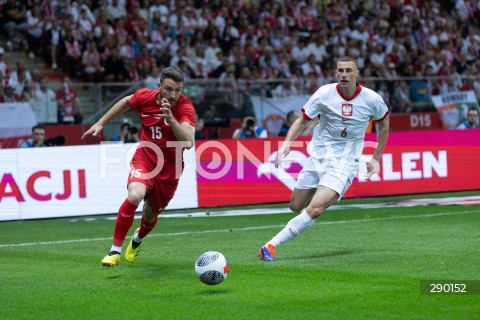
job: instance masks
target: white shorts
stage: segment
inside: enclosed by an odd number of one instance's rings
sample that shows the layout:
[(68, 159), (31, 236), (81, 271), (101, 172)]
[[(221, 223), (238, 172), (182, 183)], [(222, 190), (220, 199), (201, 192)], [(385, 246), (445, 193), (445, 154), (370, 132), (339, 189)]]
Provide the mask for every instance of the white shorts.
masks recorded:
[(349, 170), (336, 170), (330, 163), (322, 167), (321, 163), (322, 159), (317, 159), (309, 157), (305, 163), (302, 170), (299, 174), (295, 188), (298, 189), (310, 189), (317, 188), (319, 185), (327, 187), (333, 190), (339, 194), (338, 200), (340, 199), (350, 186), (355, 175), (355, 171)]

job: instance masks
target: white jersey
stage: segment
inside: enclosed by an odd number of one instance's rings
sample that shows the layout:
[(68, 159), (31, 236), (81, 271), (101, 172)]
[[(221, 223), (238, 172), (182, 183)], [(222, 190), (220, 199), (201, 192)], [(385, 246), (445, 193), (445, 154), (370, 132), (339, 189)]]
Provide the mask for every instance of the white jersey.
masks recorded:
[(314, 130), (311, 141), (307, 148), (309, 155), (318, 159), (327, 159), (335, 168), (339, 165), (352, 175), (358, 170), (359, 158), (362, 154), (365, 132), (370, 120), (383, 120), (389, 113), (388, 109), (381, 96), (370, 89), (358, 85), (356, 91), (350, 99), (346, 99), (341, 92), (339, 84), (335, 83), (321, 86), (310, 98), (302, 109), (303, 118), (310, 120), (319, 117), (319, 123)]

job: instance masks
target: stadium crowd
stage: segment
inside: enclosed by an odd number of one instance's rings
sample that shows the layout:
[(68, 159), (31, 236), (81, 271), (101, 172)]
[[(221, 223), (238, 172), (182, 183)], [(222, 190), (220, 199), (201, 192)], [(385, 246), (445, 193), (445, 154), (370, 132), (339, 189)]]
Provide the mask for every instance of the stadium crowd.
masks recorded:
[[(480, 81), (477, 76), (480, 68), (480, 37), (479, 33), (480, 3), (467, 0), (435, 1), (424, 0), (306, 1), (292, 0), (264, 1), (220, 0), (216, 1), (118, 0), (45, 0), (2, 0), (1, 5), (3, 32), (7, 50), (26, 51), (29, 57), (44, 60), (53, 70), (58, 70), (74, 79), (89, 82), (136, 82), (158, 78), (159, 71), (169, 65), (180, 66), (187, 80), (213, 78), (237, 81), (240, 89), (248, 89), (255, 80), (278, 80), (266, 94), (279, 97), (295, 94), (300, 82), (311, 93), (334, 77), (335, 59), (340, 56), (349, 55), (357, 58), (362, 77), (362, 84), (375, 90), (383, 97), (393, 112), (406, 112), (431, 106), (431, 95), (453, 91), (474, 89), (480, 99)], [(0, 56), (0, 73), (3, 78), (12, 80), (8, 65)], [(16, 92), (22, 98), (23, 92)]]

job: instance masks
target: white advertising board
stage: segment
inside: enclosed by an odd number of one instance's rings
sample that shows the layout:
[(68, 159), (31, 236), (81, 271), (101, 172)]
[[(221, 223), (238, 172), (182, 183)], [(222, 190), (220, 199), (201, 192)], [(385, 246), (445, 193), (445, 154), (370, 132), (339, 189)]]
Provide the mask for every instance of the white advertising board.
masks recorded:
[[(6, 149), (0, 150), (0, 220), (12, 220), (46, 218), (116, 213), (127, 195), (126, 186), (130, 160), (136, 148), (137, 144), (108, 143), (99, 145), (88, 146), (56, 147), (28, 149)], [(185, 170), (179, 184), (176, 194), (166, 209), (194, 208), (198, 206), (198, 201), (196, 175), (194, 161), (195, 152), (193, 148), (184, 152)], [(143, 204), (139, 204), (140, 211)]]

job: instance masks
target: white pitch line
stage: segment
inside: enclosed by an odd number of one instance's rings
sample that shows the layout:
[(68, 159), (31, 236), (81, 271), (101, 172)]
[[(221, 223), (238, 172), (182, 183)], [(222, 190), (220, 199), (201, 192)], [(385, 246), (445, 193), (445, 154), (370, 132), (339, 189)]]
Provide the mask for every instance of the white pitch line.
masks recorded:
[[(357, 204), (339, 204), (329, 207), (329, 211), (337, 210), (356, 209), (396, 208), (401, 207), (405, 207), (424, 206), (436, 204), (437, 205), (451, 205), (455, 204), (464, 205), (467, 203), (474, 204), (468, 201), (480, 202), (480, 196), (470, 196), (468, 197), (432, 198), (419, 199), (396, 201), (381, 203)], [(240, 209), (217, 211), (210, 211), (207, 209), (200, 211), (188, 213), (168, 213), (160, 214), (158, 218), (182, 218), (215, 217), (236, 216), (240, 215), (244, 216), (253, 215), (280, 214), (294, 213), (287, 207), (281, 208), (268, 208), (246, 209)], [(112, 216), (80, 217), (67, 219), (71, 222), (84, 221), (111, 220), (117, 220), (117, 215)], [(141, 219), (141, 212), (135, 216), (135, 219)]]
[[(340, 224), (355, 223), (375, 221), (383, 221), (405, 219), (426, 218), (473, 213), (477, 213), (480, 212), (479, 210), (469, 210), (471, 211), (448, 212), (410, 216), (395, 216), (380, 218), (371, 218), (351, 220), (316, 222), (315, 225), (329, 225)], [(161, 234), (150, 234), (149, 237), (170, 237), (184, 235), (186, 235), (216, 233), (221, 233), (237, 231), (245, 231), (266, 229), (283, 227), (286, 225), (270, 225), (268, 226), (261, 226), (253, 227), (237, 228), (213, 230), (197, 231), (181, 232)], [(36, 242), (12, 244), (0, 244), (0, 248), (15, 247), (22, 247), (43, 245), (64, 244), (97, 241), (101, 241), (112, 240), (111, 236), (107, 238), (92, 238), (71, 240)]]

